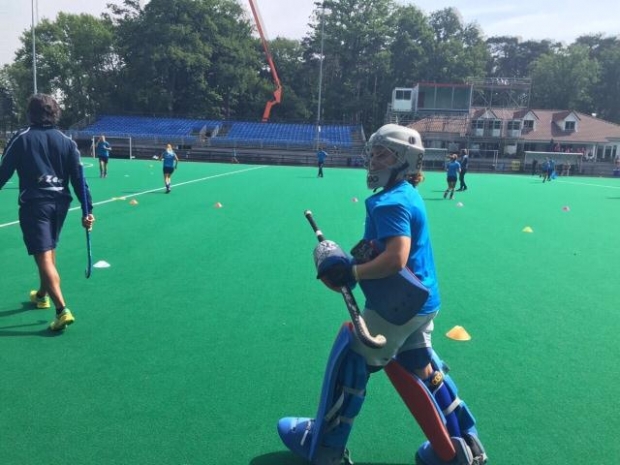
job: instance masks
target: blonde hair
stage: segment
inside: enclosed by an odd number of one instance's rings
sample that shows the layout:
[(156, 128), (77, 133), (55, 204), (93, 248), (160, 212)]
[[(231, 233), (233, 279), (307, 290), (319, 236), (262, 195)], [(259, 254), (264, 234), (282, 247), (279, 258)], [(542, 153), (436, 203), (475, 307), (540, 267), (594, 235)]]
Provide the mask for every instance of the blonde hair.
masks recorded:
[(424, 181), (425, 177), (422, 171), (418, 171), (418, 172), (408, 175), (407, 179), (411, 185), (412, 184), (415, 187), (419, 184)]
[(166, 149), (168, 150), (172, 150), (172, 146), (171, 144), (167, 144)]

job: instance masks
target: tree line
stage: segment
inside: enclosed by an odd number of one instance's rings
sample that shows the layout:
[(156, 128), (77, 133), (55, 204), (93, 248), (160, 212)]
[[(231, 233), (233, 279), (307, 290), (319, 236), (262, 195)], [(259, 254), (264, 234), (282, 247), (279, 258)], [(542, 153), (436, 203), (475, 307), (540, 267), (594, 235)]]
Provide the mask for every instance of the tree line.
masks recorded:
[[(464, 83), (489, 77), (532, 78), (531, 108), (576, 109), (620, 124), (620, 38), (600, 33), (582, 36), (569, 45), (549, 40), (523, 41), (511, 36), (485, 37), (477, 23), (465, 23), (455, 8), (446, 8), (427, 14), (414, 5), (403, 5), (393, 0), (327, 0), (316, 3), (304, 39), (274, 38), (269, 44), (283, 88), (283, 100), (271, 111), (271, 121), (348, 123), (362, 124), (370, 132), (382, 124), (394, 87), (411, 87), (417, 82)], [(62, 127), (67, 127), (100, 113), (179, 116), (213, 119), (258, 120), (275, 87), (252, 19), (240, 0), (151, 0), (142, 10), (138, 0), (124, 0), (121, 5), (110, 5), (100, 17), (60, 13), (53, 22), (46, 18), (35, 27), (38, 91), (53, 94), (63, 103)], [(32, 31), (24, 30), (14, 61), (0, 70), (0, 130), (12, 130), (25, 122), (24, 106), (33, 89)], [(322, 61), (322, 98), (319, 106), (319, 69)]]

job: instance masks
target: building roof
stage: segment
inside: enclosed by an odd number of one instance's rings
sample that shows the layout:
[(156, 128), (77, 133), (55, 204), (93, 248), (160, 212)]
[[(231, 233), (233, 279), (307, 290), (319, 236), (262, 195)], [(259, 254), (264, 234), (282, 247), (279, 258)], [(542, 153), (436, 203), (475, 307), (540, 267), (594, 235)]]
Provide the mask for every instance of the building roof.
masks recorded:
[[(507, 126), (505, 122), (518, 120), (531, 119), (535, 121), (533, 129), (522, 129), (519, 139), (528, 142), (547, 142), (552, 139), (562, 144), (587, 143), (592, 144), (614, 142), (620, 141), (620, 125), (609, 122), (580, 112), (568, 110), (534, 109), (486, 108), (474, 107), (470, 109), (469, 115), (459, 116), (436, 115), (423, 118), (409, 125), (427, 137), (432, 136), (453, 136), (466, 137), (471, 134), (471, 122), (480, 119), (498, 119), (504, 121), (502, 132), (502, 137), (506, 137)], [(564, 121), (568, 118), (576, 122), (574, 130), (564, 130)]]

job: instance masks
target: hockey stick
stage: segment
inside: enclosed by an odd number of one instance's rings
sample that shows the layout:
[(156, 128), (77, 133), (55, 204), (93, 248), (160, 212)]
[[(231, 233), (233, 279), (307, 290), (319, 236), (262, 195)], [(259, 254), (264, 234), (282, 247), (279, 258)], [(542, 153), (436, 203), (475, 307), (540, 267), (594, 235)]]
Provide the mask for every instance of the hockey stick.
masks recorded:
[[(85, 176), (84, 169), (83, 165), (81, 165), (81, 172), (82, 194), (83, 202), (81, 202), (81, 205), (83, 217), (88, 217), (88, 198), (87, 193)], [(85, 276), (87, 279), (91, 276), (92, 268), (92, 253), (91, 246), (90, 229), (86, 228), (86, 235), (87, 257), (87, 267), (85, 270)]]
[[(386, 339), (383, 335), (379, 334), (373, 337), (370, 333), (362, 316), (351, 289), (346, 285), (339, 288), (344, 300), (357, 334), (362, 342), (369, 347), (374, 348), (380, 348), (386, 345)], [(318, 227), (314, 219), (310, 210), (306, 210), (304, 214), (316, 235), (318, 241), (322, 242), (326, 240), (322, 232)]]

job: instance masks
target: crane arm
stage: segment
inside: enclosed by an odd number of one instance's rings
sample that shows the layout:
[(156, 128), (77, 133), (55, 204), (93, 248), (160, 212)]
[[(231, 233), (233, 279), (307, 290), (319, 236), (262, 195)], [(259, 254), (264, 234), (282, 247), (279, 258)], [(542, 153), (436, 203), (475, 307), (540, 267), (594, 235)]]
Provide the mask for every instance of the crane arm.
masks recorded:
[(270, 51), (268, 43), (265, 36), (264, 30), (258, 9), (255, 0), (249, 0), (250, 6), (265, 54), (270, 70), (275, 87), (273, 94), (273, 98), (267, 102), (263, 114), (262, 121), (265, 122), (269, 120), (271, 109), (273, 106), (281, 102), (282, 91), (282, 87), (272, 55)]

